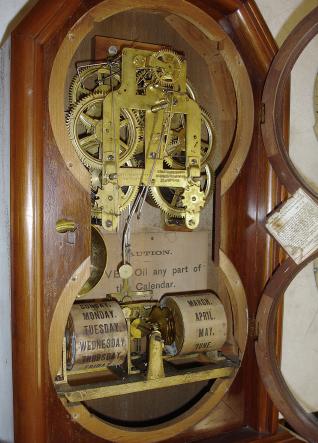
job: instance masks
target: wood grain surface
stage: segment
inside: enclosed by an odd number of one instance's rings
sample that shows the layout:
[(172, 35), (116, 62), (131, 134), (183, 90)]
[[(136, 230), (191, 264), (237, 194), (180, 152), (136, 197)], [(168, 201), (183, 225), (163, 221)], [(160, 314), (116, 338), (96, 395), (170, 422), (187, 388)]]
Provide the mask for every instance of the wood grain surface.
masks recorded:
[[(78, 41), (95, 26), (101, 26), (101, 17), (118, 10), (118, 1), (78, 0), (45, 0), (38, 3), (12, 35), (12, 155), (15, 160), (12, 170), (12, 218), (14, 225), (12, 232), (13, 335), (15, 432), (15, 443), (29, 442), (36, 443), (101, 443), (105, 441), (163, 441), (187, 442), (205, 439), (209, 441), (289, 441), (284, 434), (268, 440), (258, 433), (275, 433), (277, 425), (277, 416), (261, 382), (255, 358), (253, 329), (251, 329), (243, 366), (233, 384), (231, 380), (215, 383), (212, 390), (189, 411), (164, 425), (128, 430), (118, 426), (108, 427), (107, 440), (99, 436), (105, 436), (105, 424), (81, 405), (75, 405), (70, 413), (64, 408), (53, 387), (48, 358), (49, 332), (55, 310), (64, 289), (82, 265), (85, 269), (82, 278), (87, 275), (90, 250), (90, 205), (89, 184), (87, 174), (69, 148), (64, 127), (64, 98), (66, 81), (63, 77), (63, 70), (73, 55)], [(207, 28), (215, 41), (224, 41), (224, 32), (212, 19), (218, 19), (240, 53), (238, 69), (244, 79), (243, 90), (234, 85), (243, 102), (251, 103), (251, 91), (245, 77), (243, 59), (252, 82), (255, 109), (246, 108), (240, 118), (243, 137), (237, 139), (237, 145), (243, 144), (243, 155), (240, 149), (230, 151), (240, 157), (239, 169), (232, 161), (226, 160), (228, 170), (235, 172), (222, 181), (220, 176), (216, 193), (217, 210), (215, 249), (221, 247), (237, 271), (247, 295), (250, 320), (254, 320), (259, 299), (266, 282), (279, 262), (279, 251), (265, 232), (262, 224), (268, 211), (281, 200), (281, 188), (267, 161), (259, 127), (261, 112), (261, 92), (267, 69), (275, 52), (275, 46), (252, 0), (248, 1), (228, 0), (211, 2), (206, 0), (165, 2), (159, 4), (140, 0), (137, 5), (165, 9), (170, 16), (187, 16), (192, 23)], [(74, 237), (56, 233), (55, 222), (60, 218), (72, 219), (79, 225)], [(68, 42), (65, 65), (54, 62), (66, 36)], [(50, 84), (52, 107), (48, 110), (49, 81), (52, 70), (56, 73), (55, 82)], [(253, 140), (249, 147), (249, 125), (255, 112)], [(258, 431), (244, 435), (246, 423)], [(78, 24), (82, 34), (70, 33), (71, 27)], [(228, 45), (234, 57), (234, 44), (229, 40)], [(129, 2), (125, 0), (119, 6), (129, 8)], [(76, 422), (85, 423), (86, 430)], [(89, 9), (99, 4), (99, 9)], [(78, 21), (86, 13), (86, 17)]]

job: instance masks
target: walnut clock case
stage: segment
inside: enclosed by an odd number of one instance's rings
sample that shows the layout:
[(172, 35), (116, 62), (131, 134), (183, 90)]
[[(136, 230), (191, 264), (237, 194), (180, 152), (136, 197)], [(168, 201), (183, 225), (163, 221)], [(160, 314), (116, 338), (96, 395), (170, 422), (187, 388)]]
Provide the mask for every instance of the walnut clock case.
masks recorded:
[[(318, 196), (304, 183), (288, 158), (288, 84), (290, 72), (300, 53), (317, 32), (318, 12), (316, 8), (292, 33), (279, 52), (253, 0), (213, 1), (89, 0), (40, 1), (12, 34), (11, 119), (12, 161), (12, 247), (14, 411), (15, 442), (157, 442), (161, 441), (266, 442), (298, 440), (278, 428), (278, 409), (299, 434), (311, 442), (318, 442), (318, 422), (295, 401), (282, 377), (277, 360), (280, 349), (281, 322), (280, 299), (292, 279), (317, 252), (298, 265), (286, 256), (264, 228), (267, 215), (288, 196), (302, 188), (316, 204)], [(132, 219), (141, 214), (146, 204), (158, 215), (163, 230), (179, 235), (186, 232), (189, 240), (204, 218), (213, 228), (211, 271), (217, 284), (203, 291), (163, 292), (158, 299), (150, 290), (136, 291), (131, 287), (130, 240)], [(119, 291), (110, 293), (101, 282), (107, 260), (115, 251), (105, 247), (105, 237), (121, 235), (122, 247), (118, 270), (121, 281)], [(151, 233), (151, 222), (145, 217), (144, 223)]]

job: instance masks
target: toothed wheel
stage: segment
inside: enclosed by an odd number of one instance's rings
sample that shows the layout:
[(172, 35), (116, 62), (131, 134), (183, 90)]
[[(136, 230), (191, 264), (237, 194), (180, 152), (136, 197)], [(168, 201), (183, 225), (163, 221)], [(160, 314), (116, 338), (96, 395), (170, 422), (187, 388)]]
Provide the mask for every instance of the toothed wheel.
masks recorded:
[(188, 186), (184, 191), (182, 196), (183, 204), (188, 212), (199, 212), (201, 208), (205, 205), (205, 197), (204, 192), (200, 190), (200, 185), (191, 185), (193, 186)]
[[(103, 198), (103, 193), (101, 189), (101, 182), (100, 178), (101, 172), (96, 170), (92, 172), (92, 179), (96, 175), (98, 175), (98, 178), (96, 182), (96, 186), (94, 192), (92, 193), (93, 197), (92, 204), (92, 218), (97, 220), (101, 220), (102, 216), (102, 208), (104, 203), (100, 200)], [(127, 207), (133, 203), (138, 193), (139, 186), (128, 185), (126, 186), (122, 186), (119, 191), (119, 213), (123, 212)], [(133, 159), (125, 162), (124, 166), (128, 168), (135, 167), (135, 160)]]
[[(188, 211), (186, 205), (187, 201), (184, 200), (184, 188), (151, 187), (150, 192), (153, 200), (161, 210), (170, 216), (176, 218), (185, 218), (186, 214)], [(199, 196), (199, 204), (203, 196), (204, 198), (204, 202), (203, 207), (207, 204), (212, 194), (214, 186), (214, 173), (209, 165), (205, 165), (201, 171), (201, 175), (199, 181), (201, 186), (198, 186)], [(193, 201), (192, 203), (198, 204)]]
[[(179, 121), (172, 125), (170, 132), (170, 137), (171, 143), (168, 144), (166, 151), (166, 155), (164, 158), (166, 164), (174, 169), (184, 169), (186, 165), (186, 148), (185, 125), (184, 115), (180, 114), (176, 114)], [(201, 108), (201, 165), (203, 166), (212, 159), (214, 152), (214, 148), (216, 141), (215, 132), (215, 126), (211, 117), (208, 112)]]
[[(128, 186), (120, 189), (119, 200), (120, 200), (119, 207), (119, 211), (120, 213), (124, 211), (129, 205), (133, 204), (134, 201), (138, 193), (138, 186)], [(96, 203), (92, 208), (92, 217), (95, 221), (95, 224), (99, 219), (99, 222), (102, 218), (102, 203)]]
[[(103, 105), (103, 101), (106, 96), (102, 93), (95, 93), (89, 95), (76, 104), (68, 116), (66, 121), (69, 133), (72, 143), (75, 148), (77, 153), (83, 164), (91, 170), (102, 170), (102, 155)], [(123, 164), (132, 157), (142, 137), (142, 131), (137, 121), (135, 113), (127, 109), (123, 108), (120, 115), (120, 149), (119, 164)]]
[(156, 79), (151, 69), (147, 68), (142, 68), (144, 69), (137, 70), (136, 75), (137, 95), (144, 95), (146, 94), (146, 90), (149, 85), (151, 85), (155, 84)]
[[(127, 207), (133, 203), (138, 193), (139, 187), (130, 185), (131, 186), (124, 186), (120, 188), (119, 193), (119, 213), (123, 212)], [(98, 189), (96, 193), (95, 192), (95, 197), (92, 208), (92, 218), (99, 220), (101, 220), (102, 216), (102, 208), (104, 203), (101, 201), (101, 197), (103, 197), (103, 193), (101, 189)], [(125, 162), (125, 166), (129, 167), (133, 167), (135, 165), (131, 161)], [(107, 201), (106, 204), (107, 206)]]
[[(119, 211), (120, 213), (124, 211), (129, 205), (133, 203), (138, 193), (138, 186), (123, 186), (125, 187), (121, 187), (119, 195)], [(102, 217), (102, 208), (103, 204), (97, 200), (97, 204), (92, 208), (92, 213), (94, 218), (101, 219)], [(102, 196), (102, 190), (99, 190), (97, 194), (98, 196)]]
[(120, 83), (120, 73), (116, 72), (117, 71), (111, 73), (109, 67), (93, 66), (95, 67), (90, 66), (86, 68), (81, 70), (80, 73), (75, 75), (72, 80), (70, 85), (69, 92), (69, 99), (71, 107), (75, 105), (78, 101), (84, 98), (88, 95), (94, 92), (100, 92), (106, 95), (110, 92), (112, 88), (117, 89)]
[[(139, 157), (143, 158), (143, 164), (144, 162), (144, 150), (145, 146), (144, 145), (145, 141), (144, 140), (145, 118), (145, 111), (141, 110), (131, 110), (132, 114), (133, 113), (137, 123), (137, 125), (136, 130), (137, 128), (138, 143), (136, 148), (133, 153), (133, 156), (130, 157), (130, 160), (136, 163), (136, 161)], [(142, 167), (140, 166), (135, 166), (138, 167)]]
[(182, 65), (182, 61), (178, 54), (168, 49), (163, 49), (151, 55), (149, 63), (150, 66), (153, 70), (153, 74), (160, 85), (170, 87), (179, 79), (181, 72)]
[(133, 203), (138, 193), (138, 186), (126, 186), (121, 188), (120, 201), (120, 212), (124, 211), (127, 207)]
[(188, 97), (195, 101), (197, 100), (197, 94), (193, 86), (189, 80), (187, 80), (186, 83), (186, 90)]

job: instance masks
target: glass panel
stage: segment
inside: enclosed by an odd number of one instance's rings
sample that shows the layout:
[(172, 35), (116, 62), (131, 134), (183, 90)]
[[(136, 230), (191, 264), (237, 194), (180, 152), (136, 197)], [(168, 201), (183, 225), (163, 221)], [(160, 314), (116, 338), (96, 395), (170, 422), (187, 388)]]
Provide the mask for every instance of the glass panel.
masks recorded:
[(314, 412), (318, 411), (318, 379), (317, 375), (318, 359), (318, 289), (316, 285), (313, 263), (309, 263), (296, 277), (292, 282), (285, 293), (284, 302), (283, 338), (282, 349), (282, 373), (292, 393), (302, 406), (308, 412)]
[(317, 53), (318, 55), (318, 35), (307, 46), (300, 56), (292, 71), (291, 80), (291, 102), (290, 125), (290, 157), (295, 167), (306, 182), (314, 191), (318, 192), (318, 134), (318, 130), (314, 128), (316, 120), (318, 114), (317, 103), (315, 84), (317, 80), (318, 64)]

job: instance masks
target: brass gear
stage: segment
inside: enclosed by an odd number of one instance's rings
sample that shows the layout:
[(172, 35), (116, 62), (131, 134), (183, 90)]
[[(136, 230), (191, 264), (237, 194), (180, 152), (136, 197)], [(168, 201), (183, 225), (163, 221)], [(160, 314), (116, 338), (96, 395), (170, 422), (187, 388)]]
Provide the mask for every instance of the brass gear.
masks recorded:
[(155, 76), (153, 74), (152, 70), (148, 68), (145, 68), (137, 70), (136, 75), (136, 79), (137, 91), (138, 95), (144, 95), (146, 94), (146, 90), (149, 85), (151, 85), (155, 84), (156, 80)]
[[(145, 125), (145, 111), (143, 110), (133, 110), (137, 123), (139, 128), (143, 128)], [(143, 131), (140, 134), (140, 139), (142, 138), (144, 134)]]
[[(71, 141), (81, 161), (91, 170), (101, 170), (103, 165), (101, 156), (102, 144), (102, 131), (103, 127), (102, 108), (103, 101), (105, 97), (104, 93), (93, 93), (80, 100), (68, 115), (66, 121)], [(120, 142), (120, 157), (119, 162), (121, 166), (132, 157), (142, 137), (142, 132), (141, 127), (138, 123), (134, 112), (123, 107), (120, 117), (120, 125), (122, 134)]]
[[(169, 188), (154, 186), (149, 189), (153, 200), (162, 211), (174, 218), (185, 218), (187, 212), (186, 203), (183, 198), (184, 192), (184, 188)], [(214, 174), (211, 167), (207, 164), (201, 170), (200, 184), (198, 187), (199, 191), (204, 195), (204, 207), (207, 204), (213, 192), (214, 186)], [(203, 201), (201, 199), (202, 195), (199, 193), (199, 201)]]
[[(138, 193), (138, 186), (125, 186), (120, 189), (119, 200), (120, 198), (119, 207), (119, 211), (120, 213), (124, 211), (129, 205), (133, 203)], [(98, 199), (96, 203), (97, 204), (92, 207), (92, 217), (99, 220), (102, 218), (102, 209), (103, 208), (98, 205)], [(97, 195), (98, 197), (98, 192)]]
[[(119, 212), (123, 212), (130, 204), (132, 204), (136, 197), (137, 196), (139, 187), (130, 185), (131, 186), (122, 186), (120, 190), (119, 201), (120, 199), (119, 206)], [(102, 208), (98, 206), (98, 199), (95, 199), (92, 206), (92, 218), (101, 220), (102, 216)], [(100, 181), (101, 183), (100, 176), (101, 172), (94, 170), (92, 173), (92, 177), (97, 174), (99, 174), (98, 179), (98, 187), (95, 188), (96, 193), (95, 194), (98, 198), (98, 191), (101, 186)], [(135, 160), (133, 159), (126, 162), (125, 165), (127, 168), (131, 167), (135, 167)]]
[(197, 94), (193, 86), (189, 80), (187, 78), (186, 83), (186, 92), (189, 98), (196, 102), (197, 99)]
[(153, 74), (160, 85), (170, 87), (179, 79), (181, 72), (182, 65), (182, 61), (179, 55), (175, 52), (169, 49), (164, 49), (154, 53), (150, 56), (149, 65), (153, 70)]
[[(186, 160), (186, 149), (185, 128), (182, 127), (182, 121), (179, 128), (172, 128), (170, 131), (170, 139), (174, 142), (167, 145), (167, 154), (164, 158), (166, 164), (174, 169), (184, 169)], [(216, 132), (212, 117), (210, 115), (205, 109), (201, 108), (201, 124), (204, 128), (204, 131), (201, 130), (201, 166), (205, 165), (206, 163), (210, 161), (214, 154), (213, 149), (215, 147), (216, 139)]]
[[(69, 90), (69, 98), (70, 106), (73, 107), (77, 102), (93, 92), (102, 92), (105, 96), (111, 91), (110, 74), (110, 69), (105, 66), (90, 66), (85, 68), (80, 71), (80, 75), (76, 74), (73, 78), (70, 85)], [(113, 74), (113, 88), (117, 88), (120, 83), (120, 79), (121, 79), (119, 74)]]
[(200, 185), (198, 184), (199, 185), (193, 184), (195, 185), (190, 185), (185, 188), (182, 196), (183, 204), (186, 208), (187, 212), (199, 212), (201, 208), (203, 208), (205, 204), (205, 197), (204, 192), (200, 190)]
[[(139, 95), (145, 95), (146, 93), (146, 88), (150, 85), (151, 85), (155, 84), (156, 80), (156, 78), (151, 69), (144, 68), (137, 71), (136, 75), (136, 79), (137, 89)], [(191, 100), (196, 101), (197, 94), (189, 80), (186, 80), (186, 93)]]
[(156, 324), (161, 332), (165, 345), (172, 345), (175, 340), (175, 325), (171, 310), (167, 306), (160, 307), (162, 306), (154, 306), (151, 311), (149, 318), (149, 320), (152, 325)]
[(136, 197), (137, 196), (139, 187), (137, 186), (125, 186), (121, 188), (120, 195), (120, 200), (119, 211), (122, 212), (131, 204), (132, 204)]

